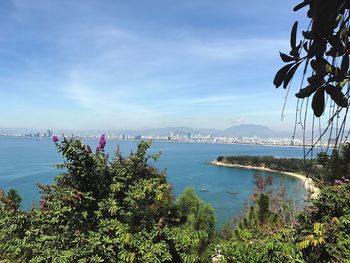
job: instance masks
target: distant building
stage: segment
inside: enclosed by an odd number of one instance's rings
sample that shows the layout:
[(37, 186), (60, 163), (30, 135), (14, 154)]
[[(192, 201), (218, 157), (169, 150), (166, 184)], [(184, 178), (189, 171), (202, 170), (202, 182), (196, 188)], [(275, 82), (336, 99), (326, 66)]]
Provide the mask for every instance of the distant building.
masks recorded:
[(52, 137), (53, 135), (53, 131), (50, 129), (48, 129), (44, 135), (44, 137)]
[(138, 140), (141, 140), (142, 138), (142, 134), (135, 136), (134, 138)]

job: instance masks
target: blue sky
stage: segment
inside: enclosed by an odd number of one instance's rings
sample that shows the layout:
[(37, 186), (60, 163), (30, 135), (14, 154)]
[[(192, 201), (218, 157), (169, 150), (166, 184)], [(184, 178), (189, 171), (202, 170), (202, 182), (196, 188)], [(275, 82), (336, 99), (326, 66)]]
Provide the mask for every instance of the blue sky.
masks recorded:
[(223, 128), (244, 123), (263, 124), (279, 130), (289, 130), (293, 125), (296, 100), (292, 95), (288, 101), (285, 120), (281, 122), (281, 114), (285, 90), (274, 88), (272, 81), (276, 70), (283, 65), (279, 58), (278, 51), (288, 51), (290, 29), (294, 21), (298, 20), (305, 24), (304, 12), (293, 13), (292, 9), (299, 1), (258, 0), (232, 1), (187, 0), (183, 1), (154, 0), (103, 0), (56, 0), (5, 0), (0, 2), (0, 127), (70, 129), (139, 129), (172, 126), (189, 126), (195, 128)]

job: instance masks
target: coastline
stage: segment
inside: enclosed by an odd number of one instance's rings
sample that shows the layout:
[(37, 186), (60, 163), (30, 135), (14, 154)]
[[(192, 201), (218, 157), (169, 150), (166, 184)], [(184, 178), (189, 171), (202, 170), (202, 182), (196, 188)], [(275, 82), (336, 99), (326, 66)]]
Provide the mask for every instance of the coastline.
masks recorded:
[(317, 197), (319, 193), (320, 189), (316, 187), (314, 183), (311, 178), (307, 177), (304, 175), (296, 173), (273, 170), (268, 168), (256, 166), (251, 166), (235, 164), (229, 164), (215, 160), (215, 161), (208, 162), (208, 164), (216, 166), (220, 166), (227, 167), (243, 169), (256, 170), (266, 171), (270, 172), (279, 173), (291, 176), (297, 178), (303, 182), (303, 185), (306, 190), (310, 193), (310, 197), (313, 198), (317, 198)]
[[(229, 145), (233, 145), (254, 146), (270, 147), (293, 148), (310, 148), (313, 146), (311, 145), (297, 145), (275, 144), (271, 144), (265, 143), (259, 144), (255, 143), (233, 142), (220, 142), (200, 141), (196, 141), (188, 140), (190, 141), (177, 140), (173, 140), (153, 139), (149, 139), (145, 138), (147, 139), (141, 139), (148, 141), (148, 140), (161, 142), (180, 143), (187, 143), (204, 144), (208, 144)], [(35, 139), (39, 137), (14, 136), (6, 135), (1, 135), (0, 133), (0, 138), (18, 138)], [(133, 138), (127, 139), (111, 138), (107, 138), (108, 140), (127, 141), (140, 141), (140, 139), (135, 139)], [(87, 139), (98, 140), (98, 136), (97, 135), (94, 137), (80, 137), (78, 136), (74, 138), (81, 139)], [(322, 148), (322, 146), (314, 146), (312, 147), (316, 149), (318, 148)], [(47, 139), (52, 140), (48, 137), (42, 137), (42, 139), (49, 138)]]

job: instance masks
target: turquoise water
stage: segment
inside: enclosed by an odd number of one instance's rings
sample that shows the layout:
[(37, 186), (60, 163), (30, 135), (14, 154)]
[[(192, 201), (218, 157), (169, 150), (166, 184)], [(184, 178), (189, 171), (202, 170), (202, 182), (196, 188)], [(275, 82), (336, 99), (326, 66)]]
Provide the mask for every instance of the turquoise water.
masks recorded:
[[(234, 216), (240, 215), (249, 199), (253, 188), (254, 175), (258, 172), (251, 170), (212, 166), (205, 163), (214, 159), (219, 155), (272, 155), (278, 157), (303, 157), (302, 148), (241, 145), (205, 144), (170, 142), (154, 141), (149, 151), (150, 154), (162, 152), (161, 157), (155, 164), (158, 168), (166, 170), (169, 181), (173, 186), (175, 195), (178, 196), (186, 186), (193, 186), (203, 200), (212, 204), (216, 212), (218, 228)], [(6, 190), (13, 188), (18, 190), (23, 199), (22, 204), (24, 208), (30, 208), (32, 200), (39, 200), (37, 183), (46, 184), (51, 183), (58, 172), (52, 165), (63, 162), (61, 156), (57, 153), (53, 142), (49, 139), (40, 141), (30, 138), (15, 138), (1, 137), (0, 142), (0, 187)], [(277, 173), (263, 172), (259, 171), (263, 176), (272, 175), (274, 187), (284, 186), (290, 195), (296, 197), (305, 195), (301, 181), (296, 178)], [(127, 141), (107, 140), (106, 152), (114, 153), (118, 145), (125, 156), (136, 149), (138, 141)], [(94, 148), (97, 144), (97, 140), (86, 140), (85, 142)], [(200, 188), (206, 188), (208, 192), (200, 192)], [(235, 196), (227, 192), (239, 192)]]

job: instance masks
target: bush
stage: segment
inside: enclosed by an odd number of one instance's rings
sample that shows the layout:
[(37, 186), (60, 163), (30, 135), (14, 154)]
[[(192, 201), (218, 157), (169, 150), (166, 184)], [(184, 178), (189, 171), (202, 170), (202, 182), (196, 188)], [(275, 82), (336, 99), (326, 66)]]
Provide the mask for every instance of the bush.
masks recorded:
[(298, 238), (299, 242), (299, 246), (302, 250), (306, 260), (310, 262), (343, 262), (350, 259), (350, 183), (340, 181), (338, 185), (327, 185), (322, 188), (319, 197), (313, 200), (311, 205), (299, 216)]
[(94, 154), (90, 147), (79, 140), (70, 140), (64, 139), (60, 144), (55, 137), (57, 149), (65, 159), (64, 163), (58, 166), (63, 172), (55, 178), (55, 183), (51, 185), (40, 185), (41, 199), (38, 207), (34, 206), (31, 211), (21, 210), (9, 197), (2, 194), (0, 201), (0, 261), (5, 262), (161, 262), (197, 262), (199, 258), (197, 250), (202, 240), (206, 240), (208, 236), (205, 229), (184, 227), (186, 222), (181, 222), (180, 217), (191, 215), (181, 214), (174, 202), (171, 186), (167, 182), (166, 175), (147, 163), (150, 158), (157, 159), (158, 156), (145, 156), (151, 142), (141, 142), (136, 152), (127, 158), (122, 157), (118, 151), (112, 161), (104, 151), (105, 137), (101, 135), (100, 142)]

